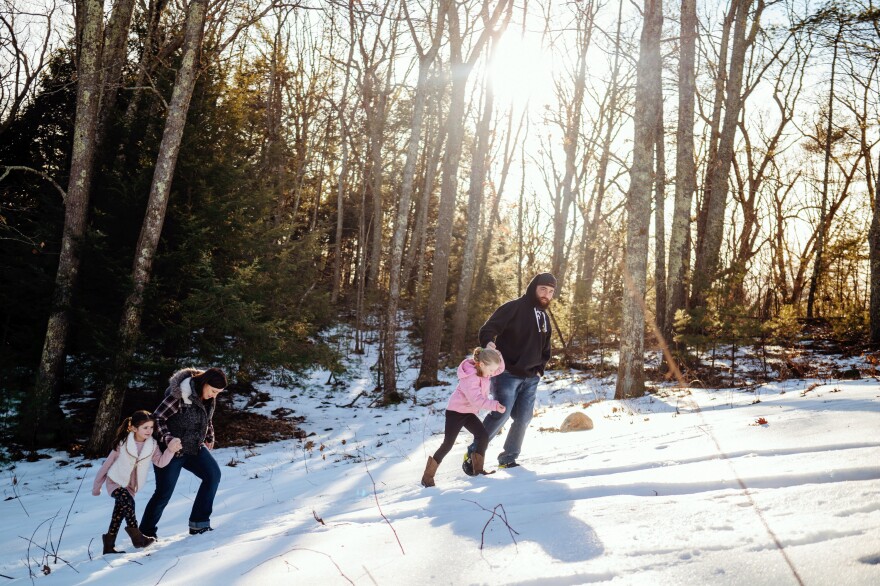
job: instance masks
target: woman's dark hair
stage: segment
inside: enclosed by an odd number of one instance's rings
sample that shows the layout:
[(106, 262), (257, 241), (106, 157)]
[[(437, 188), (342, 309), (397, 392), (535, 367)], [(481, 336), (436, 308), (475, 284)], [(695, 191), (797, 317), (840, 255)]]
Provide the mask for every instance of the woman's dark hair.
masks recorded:
[(226, 376), (223, 371), (216, 367), (212, 367), (201, 373), (192, 377), (192, 381), (194, 384), (194, 389), (198, 397), (201, 398), (203, 386), (206, 384), (218, 389), (224, 389), (228, 384)]
[(114, 449), (127, 439), (129, 431), (129, 427), (137, 428), (144, 423), (152, 420), (152, 416), (150, 412), (144, 410), (140, 410), (135, 412), (124, 420), (117, 429), (112, 446)]

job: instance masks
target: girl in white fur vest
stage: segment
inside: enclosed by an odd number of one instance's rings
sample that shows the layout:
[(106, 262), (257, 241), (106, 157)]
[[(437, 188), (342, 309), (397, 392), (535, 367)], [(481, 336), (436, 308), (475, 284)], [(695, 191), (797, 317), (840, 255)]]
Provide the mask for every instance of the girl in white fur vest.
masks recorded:
[(139, 530), (135, 513), (134, 495), (146, 481), (147, 471), (151, 463), (159, 467), (165, 467), (181, 447), (180, 439), (173, 439), (168, 444), (168, 449), (163, 453), (152, 436), (154, 425), (150, 412), (137, 410), (131, 417), (126, 418), (117, 430), (113, 445), (115, 446), (100, 469), (94, 482), (92, 493), (95, 497), (100, 495), (102, 484), (106, 484), (107, 493), (114, 498), (115, 503), (108, 532), (103, 535), (103, 554), (125, 553), (115, 550), (115, 542), (123, 517), (126, 522), (126, 530), (136, 548), (146, 547), (155, 541), (155, 538), (144, 536)]

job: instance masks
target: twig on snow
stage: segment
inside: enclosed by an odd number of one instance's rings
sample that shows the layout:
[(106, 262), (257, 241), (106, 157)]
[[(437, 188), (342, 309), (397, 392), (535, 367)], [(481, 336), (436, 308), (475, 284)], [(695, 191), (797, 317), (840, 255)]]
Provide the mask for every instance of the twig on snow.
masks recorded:
[(174, 564), (165, 570), (156, 583), (156, 586), (159, 584), (168, 572), (178, 565), (180, 558), (178, 557)]
[(31, 537), (28, 541), (28, 546), (26, 556), (26, 565), (28, 569), (32, 583), (33, 583), (34, 574), (31, 568), (30, 546), (34, 543), (33, 539), (40, 528), (47, 522), (57, 517), (57, 513), (56, 515), (49, 519), (47, 519), (40, 523), (35, 529)]
[(268, 558), (241, 574), (242, 576), (256, 569), (262, 565), (274, 559), (282, 557), (294, 551), (306, 551), (322, 555), (328, 558), (338, 570), (341, 576), (351, 584), (354, 585), (354, 582), (344, 574), (340, 567), (330, 555), (323, 552), (307, 548), (295, 547), (280, 554)]
[(86, 475), (84, 472), (76, 492), (69, 508), (62, 527), (61, 532), (59, 536), (57, 544), (53, 545), (54, 553), (54, 563), (58, 563), (57, 562), (59, 558), (57, 553), (60, 549), (61, 540), (62, 540), (64, 531), (67, 525), (68, 520), (73, 507), (79, 494)]
[(378, 497), (375, 481), (367, 465), (365, 455), (362, 451), (362, 458), (367, 472), (373, 485), (373, 491), (376, 504), (381, 516), (388, 524), (394, 534), (403, 555), (405, 555), (404, 549), (397, 533), (390, 521), (385, 515), (381, 508)]
[(38, 544), (33, 542), (27, 538), (19, 535), (19, 538), (29, 542), (33, 545), (41, 550), (48, 555), (55, 555), (56, 559), (60, 559), (63, 563), (67, 565), (77, 573), (79, 573), (77, 569), (69, 562), (43, 547)]
[(318, 516), (314, 509), (313, 510), (313, 515), (316, 521), (322, 525), (326, 525), (326, 524), (322, 518)]
[(14, 495), (16, 499), (28, 517), (29, 517), (29, 513), (24, 506), (20, 495), (18, 494), (17, 489), (18, 480), (16, 475), (12, 473), (12, 478), (11, 482)]
[[(502, 520), (509, 532), (512, 540), (516, 547), (517, 543), (514, 534), (519, 535), (519, 533), (511, 527), (507, 519), (506, 512), (502, 504), (498, 504), (491, 510), (484, 507), (475, 501), (467, 499), (462, 499), (475, 504), (485, 511), (492, 513), (492, 514), (485, 524), (481, 533), (481, 540), (480, 549), (482, 550), (484, 546), (485, 532), (492, 520), (496, 517)], [(497, 511), (500, 507), (502, 514), (498, 515)]]

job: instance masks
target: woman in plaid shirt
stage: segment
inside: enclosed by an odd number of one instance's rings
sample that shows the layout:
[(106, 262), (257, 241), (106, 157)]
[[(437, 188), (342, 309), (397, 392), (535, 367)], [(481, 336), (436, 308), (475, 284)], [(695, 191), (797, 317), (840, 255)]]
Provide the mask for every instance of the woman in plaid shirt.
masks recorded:
[(165, 468), (155, 467), (156, 489), (146, 507), (140, 525), (140, 530), (144, 535), (155, 537), (159, 520), (174, 491), (181, 469), (186, 469), (202, 480), (195, 499), (189, 519), (189, 531), (192, 536), (212, 530), (210, 523), (214, 497), (218, 488), (221, 475), (220, 468), (210, 452), (214, 446), (214, 432), (212, 418), (215, 409), (216, 397), (227, 385), (227, 378), (221, 369), (213, 368), (203, 371), (187, 368), (177, 372), (172, 376), (164, 399), (153, 413), (160, 445), (163, 449), (175, 438), (180, 440), (182, 448)]

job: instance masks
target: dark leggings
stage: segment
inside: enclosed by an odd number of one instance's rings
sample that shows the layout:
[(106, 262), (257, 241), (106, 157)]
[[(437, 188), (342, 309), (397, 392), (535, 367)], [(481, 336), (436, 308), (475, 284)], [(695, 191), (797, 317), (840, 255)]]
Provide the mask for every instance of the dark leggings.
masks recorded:
[(126, 488), (120, 487), (113, 491), (112, 496), (115, 500), (115, 504), (109, 528), (108, 533), (113, 535), (117, 534), (120, 528), (123, 518), (125, 519), (127, 527), (137, 527), (137, 522), (135, 512), (135, 503), (133, 498)]
[(445, 433), (444, 441), (434, 454), (433, 458), (439, 464), (452, 448), (459, 433), (463, 427), (473, 434), (476, 447), (475, 452), (484, 456), (489, 442), (489, 437), (480, 419), (474, 414), (469, 413), (465, 414), (454, 411), (446, 410)]

